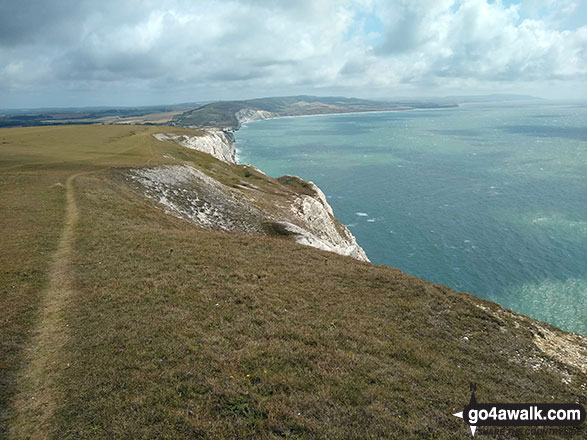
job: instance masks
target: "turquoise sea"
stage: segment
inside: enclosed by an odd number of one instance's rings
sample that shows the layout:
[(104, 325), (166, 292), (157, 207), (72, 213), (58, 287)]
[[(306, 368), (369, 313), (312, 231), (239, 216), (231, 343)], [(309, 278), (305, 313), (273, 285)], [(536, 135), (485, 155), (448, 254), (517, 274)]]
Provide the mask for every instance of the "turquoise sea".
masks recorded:
[(273, 176), (295, 174), (315, 182), (323, 189), (339, 220), (348, 226), (373, 262), (397, 267), (410, 274), (491, 300), (513, 310), (575, 332), (587, 334), (587, 104), (559, 104), (541, 102), (537, 104), (464, 105), (454, 109), (428, 110), (284, 118), (249, 123), (236, 133), (239, 162), (253, 164)]

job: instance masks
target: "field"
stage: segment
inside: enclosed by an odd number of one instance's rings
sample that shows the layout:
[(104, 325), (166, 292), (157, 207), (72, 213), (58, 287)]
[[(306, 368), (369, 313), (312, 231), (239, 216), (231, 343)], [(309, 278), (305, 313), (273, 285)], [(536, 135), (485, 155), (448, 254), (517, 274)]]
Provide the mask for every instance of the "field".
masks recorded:
[[(221, 163), (207, 155), (154, 139), (153, 132), (195, 132), (181, 128), (138, 126), (93, 126), (0, 128), (0, 309), (0, 438), (19, 439), (205, 438), (212, 439), (466, 438), (470, 435), (460, 420), (451, 416), (469, 402), (469, 381), (478, 383), (477, 400), (505, 402), (572, 402), (587, 391), (585, 368), (556, 353), (560, 347), (541, 348), (535, 342), (551, 332), (561, 344), (578, 351), (574, 359), (584, 359), (587, 349), (583, 339), (510, 312), (489, 302), (411, 277), (394, 268), (373, 265), (299, 245), (283, 238), (209, 231), (165, 213), (161, 207), (140, 194), (126, 179), (127, 168), (168, 163), (188, 163), (229, 184), (235, 176), (248, 175), (243, 167)], [(258, 184), (263, 188), (278, 184), (268, 178)]]
[(17, 127), (74, 124), (133, 124), (138, 125), (142, 124), (151, 125), (163, 124), (167, 123), (173, 118), (188, 110), (195, 109), (199, 105), (195, 103), (165, 106), (132, 108), (128, 107), (110, 108), (67, 108), (59, 109), (53, 108), (29, 110), (24, 109), (4, 110), (0, 113), (0, 127)]

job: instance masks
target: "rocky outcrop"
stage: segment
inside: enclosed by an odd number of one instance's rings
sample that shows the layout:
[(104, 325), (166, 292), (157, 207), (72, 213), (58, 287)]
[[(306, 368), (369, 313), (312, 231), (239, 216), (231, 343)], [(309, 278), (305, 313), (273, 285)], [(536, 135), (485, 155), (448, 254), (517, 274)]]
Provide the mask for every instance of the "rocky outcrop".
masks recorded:
[[(273, 188), (271, 194), (272, 206), (267, 205), (267, 189), (244, 181), (240, 184), (227, 186), (190, 165), (164, 165), (134, 169), (130, 173), (130, 179), (140, 185), (142, 192), (165, 207), (167, 212), (178, 217), (185, 218), (205, 228), (233, 232), (288, 236), (301, 244), (344, 255), (363, 261), (369, 261), (363, 250), (346, 227), (336, 220), (322, 192), (313, 184), (289, 175), (288, 184), (282, 186), (275, 180), (263, 175)], [(291, 187), (293, 178), (296, 184), (302, 183), (305, 187), (307, 193), (301, 194)]]
[(239, 192), (224, 185), (197, 169), (187, 165), (164, 165), (153, 167), (148, 167), (131, 170), (130, 178), (139, 183), (144, 189), (146, 195), (163, 205), (168, 213), (179, 217), (188, 219), (207, 229), (213, 229), (228, 232), (263, 233), (262, 220), (265, 216), (263, 212), (246, 201)]
[(236, 163), (236, 152), (234, 135), (230, 131), (218, 130), (205, 130), (202, 135), (198, 135), (168, 134), (160, 133), (154, 134), (155, 138), (162, 141), (174, 142), (185, 147), (207, 153), (220, 160), (231, 163)]
[(545, 369), (558, 371), (564, 383), (570, 383), (570, 377), (568, 371), (561, 369), (559, 364), (562, 364), (587, 374), (587, 338), (579, 334), (568, 333), (547, 324), (536, 321), (524, 315), (519, 315), (505, 308), (495, 305), (489, 305), (476, 304), (477, 307), (492, 315), (501, 323), (500, 330), (507, 327), (502, 323), (507, 323), (510, 327), (526, 329), (532, 336), (532, 341), (543, 354), (536, 356), (530, 356), (513, 358), (511, 362), (524, 363), (534, 370)]
[(298, 179), (300, 185), (305, 186), (310, 194), (304, 194), (294, 197), (291, 204), (291, 211), (307, 228), (306, 234), (300, 231), (291, 224), (283, 223), (285, 228), (296, 235), (296, 242), (349, 256), (362, 261), (370, 261), (363, 249), (357, 244), (356, 239), (348, 229), (336, 220), (332, 208), (328, 203), (324, 194), (313, 182), (303, 180), (296, 176), (286, 175), (288, 179)]
[(300, 244), (352, 257), (358, 260), (370, 262), (364, 251), (356, 242), (355, 238), (350, 233), (346, 227), (342, 226), (350, 235), (343, 234), (339, 235), (332, 241), (328, 239), (332, 237), (317, 236), (312, 233), (289, 222), (279, 222), (278, 224), (295, 237), (295, 241)]

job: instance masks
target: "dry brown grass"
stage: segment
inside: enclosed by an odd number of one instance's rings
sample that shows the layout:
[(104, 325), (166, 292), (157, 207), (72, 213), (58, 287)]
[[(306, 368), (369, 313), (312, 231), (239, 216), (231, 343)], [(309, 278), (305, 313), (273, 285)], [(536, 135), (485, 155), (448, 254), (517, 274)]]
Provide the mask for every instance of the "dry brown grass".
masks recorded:
[[(60, 131), (0, 131), (0, 140), (10, 138), (11, 147), (2, 151), (0, 165), (11, 168), (2, 172), (2, 227), (11, 232), (2, 249), (2, 310), (9, 310), (2, 323), (2, 359), (10, 360), (3, 370), (2, 434), (30, 433), (32, 438), (78, 439), (95, 438), (251, 439), (276, 438), (464, 438), (468, 434), (460, 421), (450, 415), (468, 402), (468, 381), (477, 381), (480, 401), (573, 401), (587, 380), (583, 373), (546, 356), (534, 345), (531, 327), (514, 323), (509, 314), (497, 315), (498, 306), (406, 275), (396, 269), (371, 265), (276, 238), (206, 231), (166, 214), (150, 200), (143, 198), (110, 168), (186, 160), (228, 182), (243, 178), (210, 158), (169, 144), (148, 141), (151, 127), (70, 128), (84, 139), (79, 146), (58, 144), (77, 138), (64, 127)], [(17, 403), (30, 391), (26, 381), (15, 383), (14, 378), (26, 371), (49, 378), (41, 392), (52, 397), (55, 405), (38, 412)], [(63, 250), (63, 228), (67, 207), (65, 178), (87, 170), (72, 182), (79, 217)], [(39, 145), (52, 140), (54, 151), (37, 151)], [(20, 138), (27, 157), (18, 156)], [(50, 261), (69, 262), (52, 269)], [(545, 362), (533, 369), (537, 359)]]
[(0, 318), (0, 438), (7, 433), (10, 401), (16, 389), (16, 376), (23, 367), (23, 354), (29, 349), (31, 341), (35, 336), (42, 294), (47, 288), (52, 257), (57, 248), (63, 217), (64, 192), (62, 187), (56, 184), (66, 175), (66, 171), (56, 171), (42, 174), (30, 173), (0, 173), (1, 188), (0, 205), (0, 229), (2, 233), (0, 244), (0, 307), (2, 311)]
[(67, 338), (68, 323), (64, 313), (73, 294), (71, 286), (72, 280), (72, 251), (79, 214), (75, 198), (74, 180), (84, 172), (70, 175), (65, 182), (66, 202), (62, 233), (49, 271), (48, 286), (40, 301), (40, 315), (28, 355), (24, 360), (25, 366), (19, 373), (19, 393), (15, 399), (14, 406), (17, 416), (12, 426), (12, 437), (17, 438), (48, 438), (49, 420), (64, 397), (55, 381), (55, 373), (61, 368), (69, 368), (70, 364), (63, 361), (64, 354), (62, 350)]

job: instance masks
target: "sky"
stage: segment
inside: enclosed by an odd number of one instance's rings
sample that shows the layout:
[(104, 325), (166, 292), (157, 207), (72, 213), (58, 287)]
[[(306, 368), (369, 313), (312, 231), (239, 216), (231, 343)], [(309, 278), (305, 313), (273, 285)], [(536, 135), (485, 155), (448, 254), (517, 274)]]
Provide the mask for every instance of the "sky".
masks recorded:
[(303, 94), (348, 96), (381, 99), (497, 93), (519, 93), (554, 99), (587, 98), (587, 0), (222, 0), (0, 0), (0, 108), (95, 106), (135, 106)]

